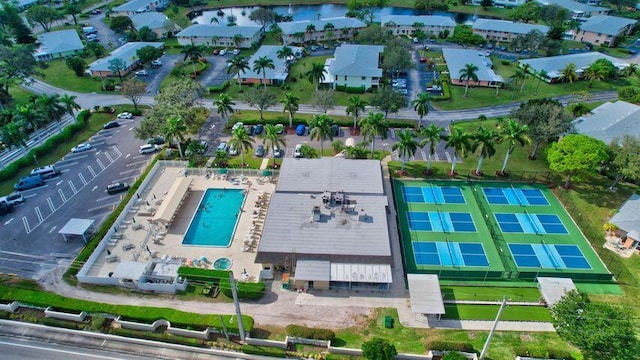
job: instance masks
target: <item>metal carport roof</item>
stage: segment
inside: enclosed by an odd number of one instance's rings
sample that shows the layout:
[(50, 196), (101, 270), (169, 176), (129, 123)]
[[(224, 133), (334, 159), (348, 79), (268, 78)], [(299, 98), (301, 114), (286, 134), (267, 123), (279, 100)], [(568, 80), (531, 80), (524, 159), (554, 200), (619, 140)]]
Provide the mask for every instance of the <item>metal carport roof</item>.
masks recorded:
[(407, 274), (410, 297), (410, 301), (412, 312), (422, 314), (435, 314), (440, 315), (445, 314), (444, 302), (439, 284), (439, 280), (437, 275), (427, 274)]

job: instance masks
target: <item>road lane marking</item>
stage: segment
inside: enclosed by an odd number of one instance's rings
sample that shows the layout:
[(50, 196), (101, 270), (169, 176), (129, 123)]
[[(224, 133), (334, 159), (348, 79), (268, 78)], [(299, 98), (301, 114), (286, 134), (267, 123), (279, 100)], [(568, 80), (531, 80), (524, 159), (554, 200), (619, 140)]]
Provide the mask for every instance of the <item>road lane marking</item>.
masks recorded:
[(131, 155), (129, 152), (125, 157), (125, 159), (129, 158)]
[(97, 150), (95, 154), (96, 154), (96, 156), (100, 154), (101, 152), (101, 150)]
[(78, 161), (68, 162), (70, 163), (60, 164), (64, 161), (61, 161), (57, 163), (56, 162), (55, 167), (61, 169), (61, 168), (70, 167), (79, 164), (79, 162)]
[(57, 229), (57, 225), (55, 225), (50, 229), (49, 234), (50, 234)]
[(7, 225), (11, 223), (12, 221), (13, 223), (14, 218), (11, 218), (5, 222), (4, 225)]
[(111, 196), (107, 196), (105, 197), (99, 198), (94, 201), (98, 202), (103, 201), (105, 200), (112, 199), (114, 198)]
[(86, 358), (88, 357), (100, 359), (107, 359), (112, 360), (123, 359), (121, 358), (116, 358), (111, 355), (106, 356), (93, 354), (84, 352), (79, 352), (52, 348), (51, 346), (40, 346), (21, 344), (13, 342), (8, 342), (0, 341), (0, 344), (7, 345), (15, 347), (27, 348), (31, 349), (44, 350), (51, 352), (55, 352), (65, 354), (69, 354), (80, 355)]
[(94, 191), (99, 187), (97, 185), (93, 187), (91, 191), (93, 192)]

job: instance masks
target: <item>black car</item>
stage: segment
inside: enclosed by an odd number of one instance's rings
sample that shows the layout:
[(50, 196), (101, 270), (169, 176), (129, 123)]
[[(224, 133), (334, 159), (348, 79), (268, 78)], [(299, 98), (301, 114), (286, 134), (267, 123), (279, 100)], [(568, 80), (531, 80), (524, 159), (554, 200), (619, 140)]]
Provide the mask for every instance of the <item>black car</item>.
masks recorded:
[(258, 145), (255, 150), (255, 153), (254, 153), (256, 157), (264, 157), (265, 155), (265, 149), (263, 145)]
[(114, 183), (107, 186), (107, 193), (110, 195), (116, 194), (122, 192), (128, 191), (130, 187), (129, 186), (128, 184), (120, 182), (116, 182), (118, 183)]
[(264, 128), (264, 125), (262, 124), (258, 124), (255, 126), (254, 133), (255, 135), (259, 135), (263, 132)]
[(116, 121), (111, 121), (103, 125), (103, 129), (109, 129), (118, 127), (121, 125)]
[(12, 205), (8, 204), (5, 202), (0, 202), (0, 216), (2, 216), (8, 214), (12, 209)]
[(332, 133), (334, 137), (336, 137), (340, 135), (340, 127), (338, 125), (334, 124), (331, 128), (332, 128)]
[(248, 135), (253, 136), (255, 133), (255, 127), (252, 125), (247, 125), (249, 126), (245, 126), (245, 131)]

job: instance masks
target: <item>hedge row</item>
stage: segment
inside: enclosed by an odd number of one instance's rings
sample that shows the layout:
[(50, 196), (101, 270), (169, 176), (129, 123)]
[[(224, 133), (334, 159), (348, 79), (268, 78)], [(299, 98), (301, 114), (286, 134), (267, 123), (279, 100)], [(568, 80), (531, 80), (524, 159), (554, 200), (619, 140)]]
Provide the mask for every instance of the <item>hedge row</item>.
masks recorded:
[(175, 335), (154, 333), (121, 328), (115, 328), (111, 329), (110, 333), (114, 335), (129, 337), (134, 338), (140, 338), (148, 340), (158, 341), (181, 345), (203, 347), (208, 347), (206, 341), (200, 339), (181, 337)]
[(524, 345), (520, 345), (516, 350), (516, 356), (550, 359), (574, 360), (574, 357), (568, 352), (563, 350), (546, 348), (547, 347), (537, 347)]
[(208, 87), (208, 91), (211, 93), (216, 93), (223, 92), (229, 86), (230, 82), (227, 80), (220, 85), (214, 86), (210, 86)]
[(441, 87), (442, 85), (443, 95), (432, 96), (431, 99), (434, 101), (445, 101), (450, 100), (451, 94), (449, 86), (450, 86), (448, 82), (442, 82)]
[(425, 344), (425, 348), (428, 352), (430, 350), (447, 351), (451, 351), (468, 352), (470, 353), (475, 351), (472, 344), (461, 342), (436, 341), (430, 341)]
[[(256, 299), (260, 298), (264, 295), (265, 289), (265, 284), (262, 282), (252, 283), (254, 282), (235, 282), (237, 290), (237, 294), (238, 298), (243, 299)], [(220, 279), (219, 287), (222, 293), (229, 298), (232, 298), (232, 294), (230, 282), (229, 277)]]
[(77, 122), (67, 126), (59, 133), (49, 138), (41, 145), (32, 149), (28, 154), (10, 164), (4, 169), (0, 171), (0, 181), (4, 181), (13, 178), (20, 171), (25, 168), (33, 166), (35, 163), (36, 159), (53, 152), (56, 147), (66, 142), (76, 133), (84, 129), (90, 116), (90, 111), (84, 110), (77, 115)]
[(335, 340), (335, 334), (332, 330), (328, 329), (307, 327), (291, 324), (285, 328), (287, 336), (296, 337), (309, 339), (322, 340), (326, 340), (331, 341)]
[(80, 323), (72, 321), (67, 321), (59, 319), (51, 318), (45, 318), (40, 319), (40, 323), (47, 326), (57, 327), (76, 330), (84, 330), (86, 323)]
[[(288, 118), (276, 119), (267, 119), (261, 120), (258, 118), (244, 118), (232, 117), (228, 122), (226, 126), (230, 130), (236, 121), (240, 121), (245, 125), (270, 124), (272, 125), (281, 124), (288, 127), (289, 122)], [(411, 122), (407, 120), (399, 119), (388, 119), (389, 126), (392, 128), (415, 128), (415, 122)], [(345, 118), (337, 118), (339, 119), (332, 118), (334, 124), (343, 127), (353, 127), (353, 119)], [(294, 118), (293, 123), (294, 127), (300, 124), (308, 125), (309, 120), (301, 118)]]
[(356, 87), (351, 87), (344, 85), (337, 85), (335, 88), (336, 91), (343, 91), (347, 93), (356, 93), (361, 94), (366, 92), (366, 90), (364, 86)]
[(188, 280), (206, 281), (210, 281), (217, 282), (224, 278), (228, 279), (229, 275), (229, 271), (223, 270), (207, 269), (191, 267), (183, 267), (178, 268), (178, 275), (187, 279)]
[(286, 354), (285, 350), (278, 348), (261, 346), (249, 345), (243, 345), (241, 348), (242, 352), (246, 354), (257, 355), (267, 356), (272, 357), (285, 358)]

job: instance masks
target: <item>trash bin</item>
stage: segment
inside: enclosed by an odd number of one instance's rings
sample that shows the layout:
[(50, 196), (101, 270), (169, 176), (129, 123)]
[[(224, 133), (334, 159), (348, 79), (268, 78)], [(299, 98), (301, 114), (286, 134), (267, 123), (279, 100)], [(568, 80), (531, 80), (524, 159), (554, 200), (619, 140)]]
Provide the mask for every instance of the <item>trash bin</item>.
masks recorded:
[(385, 316), (384, 320), (384, 324), (385, 328), (389, 329), (393, 328), (394, 324), (394, 320), (392, 316)]

